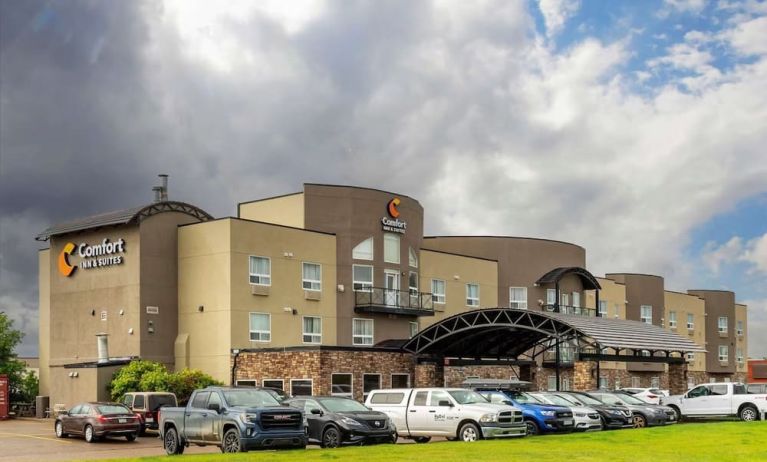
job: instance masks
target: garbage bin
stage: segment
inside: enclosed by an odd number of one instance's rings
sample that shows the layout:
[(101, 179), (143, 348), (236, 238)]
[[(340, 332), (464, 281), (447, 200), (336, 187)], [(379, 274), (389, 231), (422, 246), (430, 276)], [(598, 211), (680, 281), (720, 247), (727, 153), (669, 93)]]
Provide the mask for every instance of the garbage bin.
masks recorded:
[(35, 403), (35, 417), (39, 419), (46, 418), (46, 411), (49, 407), (49, 400), (50, 402), (49, 396), (36, 396)]

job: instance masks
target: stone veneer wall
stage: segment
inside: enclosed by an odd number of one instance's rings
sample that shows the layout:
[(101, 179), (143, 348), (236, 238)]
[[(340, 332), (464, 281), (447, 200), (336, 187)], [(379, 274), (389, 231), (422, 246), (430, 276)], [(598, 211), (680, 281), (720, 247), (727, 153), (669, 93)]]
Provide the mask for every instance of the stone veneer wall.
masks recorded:
[(445, 369), (445, 386), (450, 387), (460, 387), (465, 380), (470, 377), (475, 377), (483, 379), (510, 380), (522, 379), (518, 376), (519, 368), (512, 366), (447, 366)]

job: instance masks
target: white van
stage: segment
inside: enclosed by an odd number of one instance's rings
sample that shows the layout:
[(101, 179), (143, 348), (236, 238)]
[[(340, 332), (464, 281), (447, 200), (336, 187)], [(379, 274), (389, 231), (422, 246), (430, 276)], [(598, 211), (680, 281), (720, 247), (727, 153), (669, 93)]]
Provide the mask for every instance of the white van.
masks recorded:
[(395, 425), (399, 436), (412, 439), (420, 443), (427, 442), (434, 436), (446, 437), (451, 440), (474, 441), (484, 438), (526, 436), (526, 428), (521, 411), (513, 406), (492, 404), (474, 391), (458, 388), (419, 388), (417, 389), (397, 389), (375, 390), (370, 392), (365, 403), (368, 408), (387, 414)]

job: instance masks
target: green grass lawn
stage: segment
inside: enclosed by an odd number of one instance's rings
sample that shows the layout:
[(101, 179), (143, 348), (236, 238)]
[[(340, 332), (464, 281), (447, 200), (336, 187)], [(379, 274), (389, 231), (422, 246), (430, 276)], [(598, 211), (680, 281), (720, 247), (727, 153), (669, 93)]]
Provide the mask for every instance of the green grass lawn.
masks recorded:
[[(171, 460), (201, 462), (206, 461), (261, 461), (278, 462), (351, 460), (392, 462), (403, 461), (495, 461), (566, 462), (585, 461), (592, 462), (683, 461), (706, 462), (736, 461), (740, 462), (767, 461), (767, 422), (708, 422), (704, 423), (689, 423), (667, 427), (645, 429), (610, 431), (584, 434), (552, 435), (509, 440), (482, 441), (474, 443), (450, 442), (434, 442), (426, 444), (407, 444), (352, 447), (328, 450), (253, 451), (246, 454), (174, 456)], [(120, 459), (126, 461), (151, 461), (170, 460), (167, 456), (136, 459)]]

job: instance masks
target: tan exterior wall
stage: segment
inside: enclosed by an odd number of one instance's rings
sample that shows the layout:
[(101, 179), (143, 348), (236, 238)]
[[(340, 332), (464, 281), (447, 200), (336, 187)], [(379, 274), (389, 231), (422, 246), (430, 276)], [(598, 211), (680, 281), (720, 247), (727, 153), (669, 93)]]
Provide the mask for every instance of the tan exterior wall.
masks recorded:
[[(747, 306), (745, 305), (736, 303), (735, 308), (735, 318), (736, 322), (735, 326), (736, 332), (736, 348), (741, 349), (743, 357), (743, 362), (739, 363), (737, 361), (737, 349), (736, 352), (736, 369), (738, 373), (747, 373), (748, 369), (747, 367), (748, 353), (748, 337)], [(737, 335), (737, 325), (738, 321), (742, 321), (743, 325), (743, 335)]]
[[(665, 299), (665, 328), (682, 336), (688, 338), (700, 346), (705, 348), (705, 302), (700, 297), (671, 291), (665, 291), (664, 295)], [(706, 371), (706, 353), (696, 352), (692, 361), (688, 361), (688, 371)], [(687, 329), (687, 315), (691, 313), (694, 317), (694, 329), (691, 330)], [(670, 326), (670, 311), (676, 312), (676, 328)]]
[[(80, 402), (93, 401), (111, 401), (107, 388), (115, 372), (123, 366), (107, 366), (103, 367), (50, 367), (50, 379), (57, 385), (51, 389), (50, 404), (52, 410), (56, 404), (64, 404), (68, 408)], [(73, 372), (77, 376), (70, 376)]]
[(241, 203), (238, 206), (238, 217), (243, 219), (266, 222), (299, 228), (304, 228), (304, 193), (297, 193), (284, 196), (256, 201)]
[(50, 393), (50, 373), (49, 369), (50, 359), (50, 282), (51, 273), (50, 258), (50, 248), (38, 251), (39, 310), (38, 314), (39, 318), (39, 329), (38, 336), (39, 348), (38, 352), (39, 358), (39, 369), (38, 373), (39, 381), (39, 394), (47, 397)]
[[(601, 288), (599, 295), (600, 301), (607, 301), (607, 319), (626, 319), (626, 289), (625, 285), (609, 279), (603, 278), (596, 278)], [(627, 363), (621, 362), (604, 361), (600, 363), (600, 369), (613, 370), (625, 370)], [(595, 305), (596, 299), (595, 291), (587, 291), (585, 298), (586, 300), (585, 307), (597, 310)]]
[[(109, 356), (115, 357), (140, 355), (140, 326), (140, 242), (138, 226), (128, 226), (121, 228), (103, 229), (84, 233), (51, 238), (50, 257), (48, 263), (50, 278), (50, 366), (97, 360), (97, 344), (95, 334), (102, 332), (109, 334)], [(121, 238), (125, 240), (123, 263), (119, 265), (87, 269), (77, 268), (69, 278), (60, 274), (57, 268), (58, 257), (66, 243), (100, 244), (105, 237), (114, 243)], [(70, 264), (76, 265), (81, 259), (73, 254), (70, 258)], [(101, 320), (101, 312), (106, 312), (106, 320)], [(132, 327), (135, 333), (128, 334)]]
[(431, 292), (432, 279), (445, 280), (445, 304), (434, 304), (436, 316), (419, 318), (420, 325), (419, 330), (446, 318), (473, 309), (466, 305), (466, 283), (479, 283), (480, 308), (498, 307), (497, 286), (498, 277), (497, 262), (488, 260), (428, 250), (421, 250), (420, 282), (421, 290), (425, 292)]

